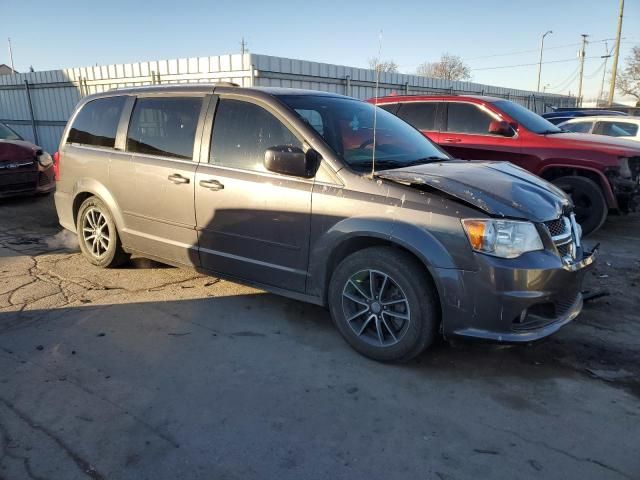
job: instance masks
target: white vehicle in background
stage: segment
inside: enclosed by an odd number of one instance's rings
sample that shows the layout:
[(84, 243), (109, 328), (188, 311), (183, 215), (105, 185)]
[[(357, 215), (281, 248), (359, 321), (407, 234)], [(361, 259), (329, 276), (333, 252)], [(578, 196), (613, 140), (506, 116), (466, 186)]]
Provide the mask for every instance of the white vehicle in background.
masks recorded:
[(570, 132), (577, 133), (588, 133), (616, 137), (622, 137), (629, 140), (640, 141), (640, 117), (597, 116), (592, 116), (588, 117), (580, 117), (574, 118), (559, 124), (558, 127)]

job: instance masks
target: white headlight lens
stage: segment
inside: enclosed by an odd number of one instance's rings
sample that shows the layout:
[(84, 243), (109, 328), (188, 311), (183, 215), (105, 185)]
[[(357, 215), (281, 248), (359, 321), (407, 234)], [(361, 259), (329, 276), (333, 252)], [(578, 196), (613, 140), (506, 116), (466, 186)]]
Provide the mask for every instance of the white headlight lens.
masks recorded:
[(485, 219), (463, 219), (462, 223), (473, 250), (504, 258), (515, 258), (526, 252), (540, 250), (544, 248), (536, 227), (531, 222)]

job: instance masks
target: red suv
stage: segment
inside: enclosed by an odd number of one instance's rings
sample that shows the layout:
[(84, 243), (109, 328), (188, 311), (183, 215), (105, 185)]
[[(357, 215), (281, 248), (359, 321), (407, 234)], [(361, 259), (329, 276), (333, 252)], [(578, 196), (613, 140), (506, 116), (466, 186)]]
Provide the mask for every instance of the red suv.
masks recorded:
[(604, 222), (610, 210), (628, 212), (636, 208), (640, 199), (640, 146), (632, 141), (586, 134), (567, 133), (533, 112), (518, 104), (504, 99), (482, 96), (391, 96), (368, 100), (405, 120), (453, 156), (460, 159), (510, 161), (557, 185), (570, 195), (575, 205), (576, 216), (585, 234), (597, 230)]

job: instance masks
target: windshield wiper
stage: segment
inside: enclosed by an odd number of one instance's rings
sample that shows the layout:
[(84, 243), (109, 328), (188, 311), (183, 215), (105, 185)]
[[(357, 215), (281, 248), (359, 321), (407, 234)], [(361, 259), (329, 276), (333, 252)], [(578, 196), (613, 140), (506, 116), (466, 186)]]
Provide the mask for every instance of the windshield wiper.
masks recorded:
[(451, 159), (447, 158), (448, 157), (432, 156), (423, 158), (419, 159), (405, 163), (403, 166), (413, 166), (427, 163), (431, 163), (437, 161), (447, 161)]

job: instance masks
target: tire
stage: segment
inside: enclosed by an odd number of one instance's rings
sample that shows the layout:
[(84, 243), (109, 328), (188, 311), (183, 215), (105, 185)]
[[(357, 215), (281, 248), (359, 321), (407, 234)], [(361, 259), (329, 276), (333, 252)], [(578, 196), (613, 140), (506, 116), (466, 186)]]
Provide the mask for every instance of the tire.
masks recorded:
[(579, 176), (565, 176), (553, 180), (553, 184), (565, 191), (573, 200), (577, 222), (581, 225), (584, 236), (594, 232), (600, 228), (606, 220), (608, 213), (608, 208), (607, 203), (601, 188), (592, 180), (588, 178)]
[[(328, 295), (329, 307), (333, 321), (345, 340), (359, 353), (374, 360), (386, 362), (406, 362), (423, 352), (435, 339), (440, 319), (433, 282), (422, 265), (413, 257), (397, 248), (389, 247), (370, 247), (352, 254), (344, 259), (335, 270), (330, 281)], [(369, 286), (372, 282), (374, 287), (372, 296)]]
[(81, 204), (76, 223), (77, 233), (81, 251), (87, 260), (94, 265), (104, 268), (116, 267), (125, 263), (130, 259), (130, 255), (123, 250), (112, 215), (104, 203), (96, 197), (90, 197)]

